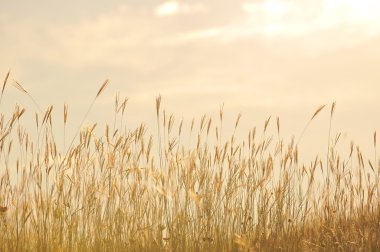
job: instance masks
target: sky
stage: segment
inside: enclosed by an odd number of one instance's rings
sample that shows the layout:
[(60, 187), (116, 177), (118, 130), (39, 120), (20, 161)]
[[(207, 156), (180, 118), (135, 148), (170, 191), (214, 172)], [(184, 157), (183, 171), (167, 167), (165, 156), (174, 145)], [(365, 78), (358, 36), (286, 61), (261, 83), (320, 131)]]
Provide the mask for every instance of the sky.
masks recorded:
[[(10, 82), (15, 80), (22, 84), (43, 109), (53, 104), (55, 116), (60, 120), (64, 102), (69, 103), (69, 125), (74, 133), (98, 89), (105, 79), (110, 79), (110, 86), (97, 102), (86, 120), (105, 124), (113, 121), (113, 110), (115, 94), (129, 98), (125, 122), (132, 127), (143, 121), (151, 128), (155, 127), (155, 99), (160, 93), (166, 111), (189, 123), (193, 117), (199, 118), (204, 114), (217, 118), (220, 106), (224, 104), (226, 132), (234, 126), (236, 116), (242, 112), (240, 132), (244, 137), (253, 126), (262, 127), (266, 118), (279, 116), (284, 138), (298, 137), (315, 110), (322, 104), (331, 105), (335, 100), (337, 104), (332, 126), (333, 134), (342, 133), (342, 147), (349, 151), (349, 143), (352, 139), (371, 154), (373, 132), (380, 129), (379, 107), (380, 79), (380, 2), (375, 0), (296, 0), (248, 0), (160, 1), (156, 0), (102, 1), (85, 0), (77, 1), (0, 1), (0, 79), (11, 69)], [(329, 112), (327, 108), (312, 123), (303, 137), (301, 146), (306, 156), (326, 151), (328, 138)], [(33, 122), (35, 107), (31, 100), (15, 88), (7, 87), (0, 109), (2, 113), (10, 115), (16, 103), (28, 109), (26, 119)]]

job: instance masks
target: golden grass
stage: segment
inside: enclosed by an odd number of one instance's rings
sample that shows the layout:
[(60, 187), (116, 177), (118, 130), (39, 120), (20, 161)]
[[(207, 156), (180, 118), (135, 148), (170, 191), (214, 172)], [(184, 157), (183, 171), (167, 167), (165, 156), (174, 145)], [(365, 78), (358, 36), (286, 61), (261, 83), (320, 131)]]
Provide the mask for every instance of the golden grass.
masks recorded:
[[(1, 113), (0, 130), (0, 251), (283, 251), (374, 251), (380, 249), (379, 175), (379, 161), (376, 156), (366, 163), (360, 149), (351, 144), (349, 157), (342, 157), (335, 148), (339, 135), (331, 140), (329, 131), (327, 160), (318, 156), (309, 164), (299, 164), (298, 145), (293, 141), (286, 143), (280, 137), (280, 119), (276, 118), (277, 137), (268, 133), (270, 118), (266, 119), (262, 132), (255, 128), (247, 133), (247, 138), (238, 143), (235, 133), (241, 118), (240, 113), (234, 123), (235, 129), (230, 137), (222, 139), (223, 109), (221, 105), (219, 122), (213, 122), (210, 117), (205, 116), (200, 119), (198, 130), (196, 120), (192, 120), (189, 134), (185, 135), (182, 121), (176, 122), (175, 118), (161, 109), (161, 97), (156, 98), (157, 136), (152, 136), (143, 124), (131, 131), (122, 121), (128, 99), (120, 100), (118, 95), (115, 102), (115, 118), (112, 127), (106, 124), (104, 134), (98, 136), (94, 134), (97, 124), (83, 129), (82, 124), (68, 147), (60, 149), (55, 141), (52, 126), (53, 106), (36, 114), (37, 138), (33, 139), (32, 135), (20, 120), (25, 110), (17, 106), (11, 116)], [(321, 106), (316, 110), (297, 141), (300, 141), (308, 125), (325, 106)], [(108, 79), (98, 91), (89, 111), (108, 84)], [(65, 103), (63, 117), (64, 127), (68, 122), (68, 107)], [(15, 81), (16, 87), (31, 97), (24, 87)], [(191, 137), (194, 146), (183, 140), (183, 135)], [(330, 112), (332, 118), (335, 106), (333, 102)], [(376, 150), (376, 133), (374, 133), (374, 147)], [(8, 72), (2, 92), (9, 77)]]

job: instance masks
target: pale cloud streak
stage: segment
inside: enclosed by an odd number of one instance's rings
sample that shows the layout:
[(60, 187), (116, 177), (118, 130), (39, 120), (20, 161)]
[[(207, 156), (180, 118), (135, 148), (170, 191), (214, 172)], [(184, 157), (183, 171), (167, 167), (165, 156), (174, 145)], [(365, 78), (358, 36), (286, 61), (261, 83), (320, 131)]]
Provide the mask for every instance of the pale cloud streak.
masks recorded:
[(203, 12), (207, 11), (204, 5), (200, 3), (192, 3), (194, 4), (185, 3), (178, 1), (168, 1), (163, 3), (156, 7), (154, 12), (156, 16), (161, 17), (169, 16), (179, 14), (184, 14), (197, 13)]
[(281, 19), (287, 14), (289, 14), (297, 9), (295, 4), (296, 3), (289, 1), (288, 1), (266, 0), (268, 1), (258, 2), (244, 2), (242, 5), (242, 9), (246, 12), (252, 15), (259, 15), (263, 14), (267, 17), (271, 19)]
[(161, 37), (154, 40), (150, 43), (154, 46), (179, 46), (190, 43), (209, 39), (213, 39), (218, 38), (225, 29), (216, 27), (214, 28), (203, 29), (188, 31), (190, 32), (181, 33), (166, 37)]
[[(243, 40), (252, 39), (258, 39), (262, 40), (280, 38), (303, 38), (310, 50), (318, 50), (326, 48), (347, 47), (351, 47), (361, 43), (379, 34), (380, 28), (380, 17), (376, 14), (380, 12), (380, 3), (370, 0), (360, 2), (349, 0), (326, 0), (312, 4), (293, 0), (267, 0), (265, 1), (245, 1), (241, 3), (241, 10), (245, 15), (238, 17), (231, 22), (220, 23), (219, 25), (199, 27), (195, 29), (183, 31), (175, 31), (153, 39), (153, 45), (176, 46), (208, 40), (220, 43), (231, 43)], [(160, 5), (168, 7), (172, 5), (173, 14), (179, 12), (179, 3), (174, 1)]]
[(362, 35), (367, 36), (377, 34), (380, 27), (380, 18), (378, 14), (380, 10), (380, 2), (371, 0), (364, 1), (346, 0), (324, 0), (321, 4), (314, 6), (314, 10), (310, 10), (307, 3), (292, 1), (267, 0), (259, 2), (246, 2), (242, 3), (242, 10), (247, 13), (249, 21), (246, 24), (248, 34), (255, 33), (274, 36), (278, 35), (283, 36), (304, 36), (309, 34), (318, 33), (335, 29), (339, 29), (341, 33), (349, 33), (361, 31)]

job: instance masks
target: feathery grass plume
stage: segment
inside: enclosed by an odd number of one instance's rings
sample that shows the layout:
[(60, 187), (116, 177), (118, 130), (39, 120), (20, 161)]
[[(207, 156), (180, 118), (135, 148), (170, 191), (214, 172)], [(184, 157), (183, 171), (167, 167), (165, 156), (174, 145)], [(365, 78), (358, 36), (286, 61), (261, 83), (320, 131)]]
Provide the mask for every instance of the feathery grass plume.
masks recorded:
[(239, 113), (237, 118), (235, 122), (235, 128), (237, 128), (237, 127), (242, 116), (242, 115), (243, 114)]
[(6, 83), (7, 85), (7, 81), (8, 79), (10, 74), (10, 70), (9, 69), (8, 73), (7, 73), (3, 83), (1, 94), (3, 95), (5, 89)]
[(210, 117), (207, 124), (207, 136), (209, 135), (210, 127), (211, 129), (212, 120)]
[(100, 96), (101, 94), (106, 88), (109, 84), (109, 79), (106, 79), (98, 91), (97, 96), (96, 94), (96, 98)]
[(68, 114), (68, 105), (65, 101), (64, 105), (63, 114), (63, 152), (65, 152), (66, 146), (66, 129)]
[(224, 103), (223, 103), (220, 105), (219, 116), (220, 121), (224, 120), (223, 119), (223, 113), (224, 107)]
[(183, 119), (181, 119), (178, 129), (178, 135), (181, 136), (183, 124)]
[(266, 121), (265, 120), (264, 128), (264, 132), (266, 132), (266, 130), (269, 124), (271, 117), (270, 115)]
[(373, 166), (371, 161), (369, 159), (368, 162), (370, 166), (370, 168), (371, 168), (374, 173), (375, 171), (374, 166)]
[(350, 151), (349, 158), (351, 158), (353, 153), (354, 146), (354, 142), (352, 140), (350, 143)]
[(51, 113), (53, 109), (53, 106), (49, 106), (45, 113), (44, 117), (43, 118), (42, 125), (49, 120), (50, 117), (51, 119)]
[(168, 126), (168, 133), (169, 135), (171, 131), (174, 124), (175, 119), (174, 118), (173, 114), (172, 113), (169, 117)]
[(376, 147), (376, 139), (377, 139), (376, 135), (376, 131), (374, 131), (373, 137), (374, 145), (375, 149)]
[(206, 114), (203, 114), (201, 118), (200, 124), (200, 128), (199, 126), (201, 133), (203, 131), (205, 124), (206, 118)]
[(159, 95), (156, 99), (156, 110), (157, 126), (157, 130), (158, 142), (159, 150), (158, 148), (160, 163), (160, 168), (162, 168), (163, 162), (162, 144), (161, 136), (160, 121), (160, 115), (161, 99), (161, 95)]
[(64, 105), (64, 109), (63, 120), (65, 126), (67, 124), (68, 112), (68, 105), (65, 101)]
[(373, 140), (375, 155), (374, 159), (375, 158), (376, 159), (374, 160), (376, 165), (377, 161), (377, 146), (376, 141), (377, 143), (377, 138), (376, 131), (374, 131), (373, 136)]
[(20, 91), (28, 96), (32, 101), (37, 108), (38, 110), (41, 114), (43, 113), (41, 108), (38, 103), (37, 103), (33, 97), (19, 82), (14, 80), (12, 84), (13, 84), (13, 86), (17, 88)]
[(25, 108), (20, 109), (19, 105), (16, 104), (14, 112), (11, 119), (7, 125), (8, 125), (8, 131), (10, 131), (12, 129), (14, 122), (20, 118), (24, 113), (25, 112)]
[[(328, 181), (330, 178), (329, 164), (330, 162), (330, 151), (331, 133), (331, 128), (333, 115), (335, 108), (336, 103), (335, 100), (332, 104), (330, 112), (329, 127), (328, 136), (327, 153), (326, 167), (327, 171), (327, 175)], [(329, 182), (328, 185), (329, 187)], [(323, 109), (322, 107), (321, 109)]]
[[(321, 105), (315, 112), (310, 120), (313, 120), (317, 115), (326, 105)], [(332, 115), (333, 109), (335, 106), (335, 104), (334, 102), (331, 112)]]
[(276, 119), (277, 131), (278, 135), (280, 135), (280, 120), (278, 115)]
[(310, 124), (313, 119), (321, 112), (326, 105), (325, 103), (324, 105), (322, 105), (316, 110), (311, 118), (305, 126), (299, 137), (296, 145), (298, 145), (300, 142), (306, 130)]
[(8, 132), (3, 133), (1, 137), (0, 138), (0, 145), (6, 137), (10, 134), (10, 131), (6, 131)]
[(17, 89), (26, 94), (28, 94), (28, 92), (26, 90), (19, 82), (15, 81), (14, 80), (13, 84)]
[(330, 117), (332, 117), (335, 109), (336, 104), (335, 100), (332, 104), (330, 112)]
[(161, 95), (159, 95), (156, 99), (156, 113), (157, 117), (159, 117), (161, 102)]
[(7, 73), (3, 83), (1, 94), (0, 99), (0, 105), (2, 100), (2, 99), (5, 89), (10, 73), (10, 69), (8, 72), (9, 73)]
[(192, 120), (190, 130), (192, 132), (194, 128), (195, 122), (195, 118), (192, 118)]
[(118, 113), (121, 109), (122, 114), (124, 114), (125, 110), (128, 100), (128, 98), (124, 98), (124, 100), (119, 107), (117, 111)]
[[(90, 105), (87, 110), (87, 111), (84, 116), (82, 120), (78, 126), (78, 127), (75, 134), (74, 135), (71, 141), (67, 151), (69, 151), (71, 148), (82, 127), (84, 122), (85, 121), (93, 106), (99, 96), (103, 93), (105, 89), (109, 84), (109, 79), (106, 79), (99, 89), (95, 97)], [(66, 154), (68, 154), (67, 152)]]

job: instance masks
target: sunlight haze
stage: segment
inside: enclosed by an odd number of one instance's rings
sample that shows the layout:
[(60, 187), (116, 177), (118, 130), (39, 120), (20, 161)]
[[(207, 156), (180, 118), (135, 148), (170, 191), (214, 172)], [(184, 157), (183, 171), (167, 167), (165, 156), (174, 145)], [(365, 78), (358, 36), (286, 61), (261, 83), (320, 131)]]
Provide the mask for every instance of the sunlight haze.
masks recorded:
[[(50, 105), (54, 105), (56, 118), (61, 118), (64, 101), (69, 104), (69, 124), (72, 130), (76, 129), (98, 89), (105, 79), (109, 78), (111, 83), (109, 88), (95, 104), (86, 121), (102, 123), (111, 122), (115, 93), (129, 98), (125, 121), (133, 127), (143, 121), (155, 132), (155, 98), (161, 93), (164, 108), (179, 119), (184, 118), (188, 125), (193, 117), (199, 118), (203, 113), (217, 118), (222, 103), (226, 114), (225, 131), (231, 130), (236, 116), (242, 112), (241, 128), (246, 132), (254, 126), (261, 128), (266, 118), (280, 116), (284, 138), (298, 137), (316, 109), (323, 104), (331, 105), (336, 100), (337, 107), (332, 126), (333, 135), (342, 131), (345, 149), (351, 140), (371, 152), (373, 132), (380, 127), (379, 109), (380, 19), (380, 2), (372, 0), (322, 0), (300, 1), (273, 0), (239, 1), (226, 0), (192, 1), (83, 1), (5, 1), (0, 9), (0, 75), (2, 79), (11, 70), (10, 80), (20, 82), (44, 110)], [(302, 141), (304, 152), (310, 152), (311, 158), (317, 153), (325, 154), (330, 114), (327, 108), (310, 126)], [(3, 113), (11, 114), (15, 103), (27, 108), (28, 116), (25, 120), (33, 122), (35, 107), (30, 99), (16, 89), (8, 86), (1, 105)]]

